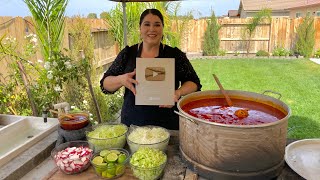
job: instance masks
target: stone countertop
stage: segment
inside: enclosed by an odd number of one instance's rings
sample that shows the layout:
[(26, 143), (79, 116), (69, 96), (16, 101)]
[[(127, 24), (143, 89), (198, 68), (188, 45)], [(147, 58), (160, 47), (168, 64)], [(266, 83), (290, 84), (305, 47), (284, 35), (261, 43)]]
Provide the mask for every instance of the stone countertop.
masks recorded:
[[(183, 161), (179, 149), (179, 136), (178, 131), (170, 131), (171, 135), (168, 148), (167, 150), (168, 160), (162, 179), (169, 180), (193, 180), (197, 179), (202, 180), (206, 179), (197, 175), (187, 167), (187, 165)], [(60, 171), (56, 168), (51, 171), (44, 179), (51, 180), (58, 180), (62, 179), (75, 180), (82, 180), (99, 179), (97, 175), (96, 175), (92, 166), (90, 166), (89, 169), (79, 174), (71, 175), (67, 175)], [(303, 180), (303, 178), (297, 174), (286, 165), (285, 166), (280, 175), (276, 180), (288, 180), (286, 179), (295, 180)], [(134, 180), (136, 179), (133, 175), (131, 170), (128, 166), (125, 173), (122, 177), (118, 178), (120, 180)], [(288, 140), (288, 144), (294, 141), (295, 140)]]

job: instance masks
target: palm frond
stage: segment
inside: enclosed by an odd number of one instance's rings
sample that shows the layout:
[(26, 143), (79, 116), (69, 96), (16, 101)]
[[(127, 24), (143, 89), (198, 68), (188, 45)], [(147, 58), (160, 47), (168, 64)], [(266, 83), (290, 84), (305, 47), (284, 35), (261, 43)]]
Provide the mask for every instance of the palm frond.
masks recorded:
[(32, 15), (36, 31), (38, 36), (41, 43), (41, 47), (43, 54), (46, 59), (50, 57), (53, 51), (59, 51), (61, 48), (61, 44), (63, 36), (65, 25), (65, 10), (69, 0), (24, 0), (30, 11)]

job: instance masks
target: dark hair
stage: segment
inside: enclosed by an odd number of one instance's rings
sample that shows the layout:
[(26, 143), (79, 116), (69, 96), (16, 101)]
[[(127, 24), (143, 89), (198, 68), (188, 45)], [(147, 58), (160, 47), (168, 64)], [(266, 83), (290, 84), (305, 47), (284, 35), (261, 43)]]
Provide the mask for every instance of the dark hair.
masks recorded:
[(141, 14), (140, 19), (139, 25), (141, 26), (142, 22), (146, 15), (147, 16), (148, 14), (152, 14), (155, 15), (159, 17), (163, 26), (164, 26), (164, 23), (163, 16), (159, 10), (155, 9), (147, 9)]

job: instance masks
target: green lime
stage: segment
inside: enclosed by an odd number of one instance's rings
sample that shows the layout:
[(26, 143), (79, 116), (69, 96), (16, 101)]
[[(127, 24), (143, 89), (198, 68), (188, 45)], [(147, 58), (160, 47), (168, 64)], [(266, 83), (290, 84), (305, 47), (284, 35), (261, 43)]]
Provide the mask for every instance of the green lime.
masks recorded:
[(117, 165), (115, 174), (118, 175), (123, 174), (125, 170), (125, 166), (123, 165)]
[(103, 150), (100, 152), (100, 156), (104, 157), (110, 153), (110, 151), (108, 150)]
[(108, 154), (105, 158), (106, 161), (107, 159), (107, 162), (111, 162), (112, 163), (117, 161), (118, 157), (118, 155), (116, 153), (112, 152)]
[(102, 171), (102, 177), (107, 178), (111, 178), (115, 176), (114, 174), (109, 174), (108, 171), (104, 171), (103, 173)]
[(104, 169), (96, 167), (95, 170), (97, 173), (98, 174), (100, 174), (101, 175), (104, 170)]
[(95, 165), (95, 168), (96, 172), (100, 173), (100, 174), (107, 169), (107, 165), (109, 164), (106, 163), (103, 163)]
[(127, 158), (128, 157), (124, 154), (120, 154), (118, 157), (118, 163), (120, 163), (120, 164), (124, 163)]
[(92, 161), (92, 163), (98, 165), (98, 164), (102, 164), (104, 159), (102, 159), (104, 158), (100, 156), (96, 156)]
[(108, 165), (108, 169), (107, 170), (108, 174), (115, 175), (116, 173), (116, 167), (114, 163), (109, 163)]
[(116, 154), (118, 155), (122, 153), (121, 152), (117, 150), (113, 149), (114, 150), (110, 150), (110, 154), (111, 152)]

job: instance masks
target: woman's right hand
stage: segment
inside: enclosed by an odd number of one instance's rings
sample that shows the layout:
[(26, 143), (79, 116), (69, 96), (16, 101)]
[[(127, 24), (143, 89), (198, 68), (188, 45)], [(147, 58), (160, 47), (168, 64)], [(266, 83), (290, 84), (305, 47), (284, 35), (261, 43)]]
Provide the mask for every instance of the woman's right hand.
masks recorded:
[(132, 78), (136, 75), (136, 71), (135, 70), (132, 72), (121, 75), (120, 76), (120, 80), (121, 84), (127, 88), (131, 91), (132, 91), (133, 94), (136, 95), (136, 90), (133, 84), (137, 85), (139, 83), (134, 79)]

